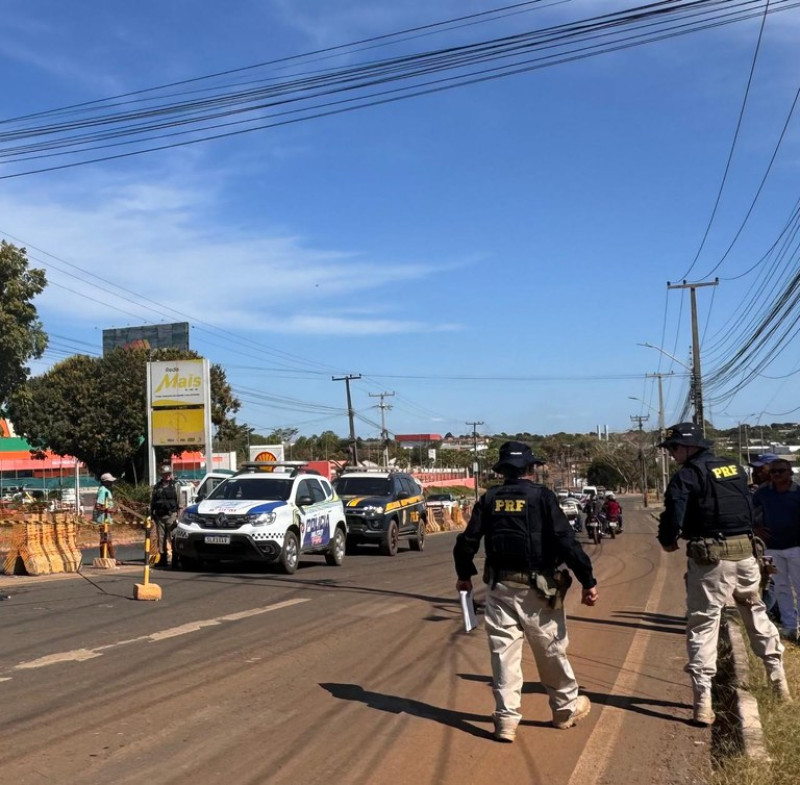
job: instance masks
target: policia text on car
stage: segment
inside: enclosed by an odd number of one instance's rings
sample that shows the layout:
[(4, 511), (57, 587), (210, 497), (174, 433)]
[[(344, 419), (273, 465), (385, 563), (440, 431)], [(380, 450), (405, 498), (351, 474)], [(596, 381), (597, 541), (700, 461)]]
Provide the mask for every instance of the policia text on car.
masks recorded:
[(715, 456), (711, 451), (712, 442), (704, 439), (698, 426), (691, 423), (680, 423), (668, 429), (666, 438), (661, 444), (682, 467), (672, 478), (665, 493), (665, 509), (660, 518), (658, 540), (665, 551), (677, 551), (679, 538), (687, 540), (687, 628), (688, 671), (692, 682), (695, 722), (702, 725), (712, 724), (716, 718), (712, 708), (711, 688), (717, 665), (717, 646), (722, 610), (732, 597), (741, 615), (753, 650), (764, 662), (769, 679), (777, 698), (791, 700), (782, 662), (783, 647), (777, 630), (768, 617), (761, 595), (761, 576), (757, 556), (759, 543), (753, 534), (753, 509), (745, 472), (735, 462)]
[(523, 639), (527, 638), (533, 651), (542, 684), (549, 697), (553, 726), (563, 729), (571, 727), (588, 714), (591, 706), (588, 698), (578, 694), (578, 684), (566, 655), (567, 641), (563, 596), (571, 581), (568, 571), (557, 568), (565, 562), (583, 586), (582, 603), (593, 606), (598, 597), (590, 560), (579, 544), (552, 491), (532, 481), (533, 469), (539, 462), (525, 443), (507, 442), (500, 447), (499, 460), (493, 470), (505, 476), (503, 485), (491, 488), (476, 503), (465, 531), (457, 537), (454, 552), (458, 591), (472, 589), (471, 576), (477, 573), (474, 562), (481, 540), (485, 539), (486, 565), (484, 579), (488, 586), (485, 614), (493, 674), (495, 740), (513, 742), (521, 716), (519, 712), (523, 679), (521, 664)]

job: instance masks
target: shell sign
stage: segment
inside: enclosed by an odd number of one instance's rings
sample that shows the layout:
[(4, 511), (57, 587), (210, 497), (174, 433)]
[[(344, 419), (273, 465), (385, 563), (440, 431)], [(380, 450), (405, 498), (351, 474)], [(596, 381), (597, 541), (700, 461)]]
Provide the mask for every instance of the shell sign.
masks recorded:
[(13, 435), (13, 431), (10, 426), (8, 422), (4, 419), (0, 419), (0, 438), (11, 438)]
[[(249, 452), (249, 461), (268, 461), (281, 462), (285, 460), (283, 444), (275, 445), (251, 445)], [(264, 471), (273, 471), (274, 467), (260, 467)]]

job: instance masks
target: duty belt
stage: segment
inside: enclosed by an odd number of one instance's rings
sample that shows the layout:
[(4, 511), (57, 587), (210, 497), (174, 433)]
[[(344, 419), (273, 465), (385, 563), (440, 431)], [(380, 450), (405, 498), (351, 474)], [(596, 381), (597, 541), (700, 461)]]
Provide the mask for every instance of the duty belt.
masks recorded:
[(498, 582), (520, 584), (529, 587), (531, 586), (531, 573), (520, 571), (497, 570), (495, 574), (495, 580)]
[(750, 557), (754, 555), (752, 538), (750, 534), (741, 534), (728, 537), (714, 538), (710, 537), (702, 538), (691, 538), (687, 544), (687, 555), (700, 564), (715, 564), (721, 561), (739, 561)]

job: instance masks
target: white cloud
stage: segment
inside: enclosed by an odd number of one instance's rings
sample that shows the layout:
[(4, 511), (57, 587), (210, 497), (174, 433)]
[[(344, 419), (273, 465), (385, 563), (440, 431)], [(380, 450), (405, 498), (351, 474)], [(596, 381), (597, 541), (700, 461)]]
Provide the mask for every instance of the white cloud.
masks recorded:
[[(79, 188), (38, 187), (39, 180), (21, 184), (15, 197), (0, 195), (1, 231), (15, 244), (26, 245), (32, 265), (46, 267), (51, 284), (37, 302), (42, 319), (68, 320), (76, 326), (111, 325), (168, 320), (185, 315), (224, 327), (241, 326), (307, 334), (395, 333), (452, 330), (457, 326), (391, 318), (391, 314), (412, 312), (403, 303), (405, 291), (413, 298), (412, 287), (395, 284), (417, 284), (446, 266), (371, 259), (356, 251), (314, 248), (304, 237), (243, 228), (221, 221), (217, 215), (225, 194), (209, 190), (210, 177), (198, 188), (182, 171), (180, 181), (163, 176), (126, 183), (104, 177), (99, 171), (91, 173)], [(378, 320), (371, 305), (376, 297), (384, 304)]]
[(296, 315), (271, 324), (270, 331), (276, 332), (308, 334), (347, 335), (362, 335), (369, 336), (405, 333), (451, 332), (461, 330), (463, 326), (455, 324), (443, 324), (435, 325), (417, 321), (406, 321), (394, 319), (354, 319), (343, 316), (314, 314), (316, 315)]

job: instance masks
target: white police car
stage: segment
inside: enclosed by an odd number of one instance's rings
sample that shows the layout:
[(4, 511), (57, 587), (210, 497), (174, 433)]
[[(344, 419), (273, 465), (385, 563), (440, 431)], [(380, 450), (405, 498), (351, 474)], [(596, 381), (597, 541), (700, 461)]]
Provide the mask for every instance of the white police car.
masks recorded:
[(306, 553), (324, 554), (327, 565), (342, 565), (345, 553), (347, 526), (342, 502), (326, 479), (318, 474), (302, 472), (302, 463), (253, 462), (243, 464), (242, 470), (219, 484), (205, 499), (184, 509), (174, 532), (174, 553), (181, 568), (192, 569), (207, 561), (249, 561), (277, 563), (283, 572), (291, 574), (296, 571), (300, 555)]

